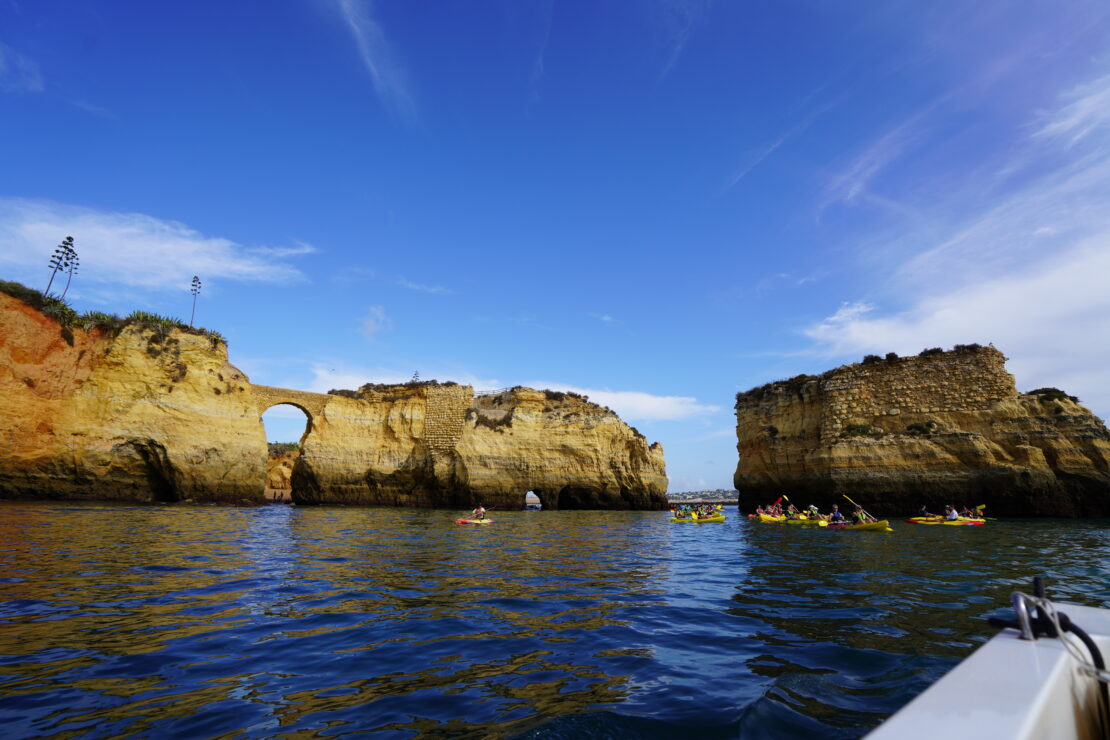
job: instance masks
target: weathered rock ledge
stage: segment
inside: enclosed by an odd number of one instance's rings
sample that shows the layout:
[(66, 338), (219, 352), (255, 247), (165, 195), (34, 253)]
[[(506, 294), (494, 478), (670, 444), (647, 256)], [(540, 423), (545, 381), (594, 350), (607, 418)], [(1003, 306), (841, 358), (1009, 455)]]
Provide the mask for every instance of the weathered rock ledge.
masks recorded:
[(394, 386), (366, 386), (359, 392), (333, 392), (320, 422), (302, 444), (302, 453), (293, 470), (294, 500), (310, 502), (336, 500), (357, 504), (451, 507), (468, 507), (480, 502), (489, 507), (520, 509), (529, 490), (539, 497), (544, 509), (590, 508), (665, 509), (667, 482), (661, 444), (651, 444), (611, 412), (579, 396), (519, 387), (493, 395), (475, 397), (472, 387), (450, 384), (420, 383)]
[(294, 502), (447, 507), (490, 506), (519, 509), (529, 489), (539, 494), (544, 508), (665, 509), (667, 484), (662, 446), (648, 442), (612, 412), (577, 396), (522, 388), (477, 398), (470, 387), (435, 383), (364, 387), (360, 392), (320, 394), (256, 385), (228, 361), (226, 345), (215, 336), (181, 330), (117, 324), (111, 329), (66, 327), (21, 300), (0, 291), (0, 497), (263, 504), (267, 481), (285, 486), (285, 472), (269, 467), (262, 413), (275, 404), (297, 405), (310, 417), (288, 480)]
[(1005, 357), (995, 348), (972, 345), (948, 352), (934, 350), (915, 357), (893, 357), (840, 367), (818, 376), (800, 376), (738, 394), (736, 406), (739, 463), (733, 481), (749, 506), (787, 494), (797, 505), (843, 503), (845, 493), (879, 515), (904, 516), (924, 504), (937, 511), (945, 504), (987, 505), (989, 514), (997, 516), (1110, 516), (1110, 433), (1103, 422), (1073, 398), (1051, 388), (1021, 395), (1005, 366)]

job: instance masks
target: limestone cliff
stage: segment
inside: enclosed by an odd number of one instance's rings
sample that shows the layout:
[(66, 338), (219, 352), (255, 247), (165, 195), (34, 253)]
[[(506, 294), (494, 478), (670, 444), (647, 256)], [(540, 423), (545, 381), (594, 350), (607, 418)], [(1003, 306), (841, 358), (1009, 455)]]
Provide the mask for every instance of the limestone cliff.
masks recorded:
[(265, 470), (265, 440), (246, 376), (228, 362), (225, 344), (209, 337), (175, 329), (166, 331), (128, 324), (119, 330), (68, 328), (18, 299), (0, 292), (0, 496), (105, 499), (140, 501), (261, 502)]
[(988, 513), (999, 516), (1110, 516), (1110, 435), (1104, 423), (1074, 399), (1052, 389), (1022, 395), (1005, 369), (1005, 357), (994, 348), (971, 345), (948, 352), (932, 350), (915, 357), (874, 357), (815, 376), (800, 376), (738, 394), (736, 406), (739, 461), (734, 481), (743, 502), (753, 505), (785, 493), (798, 505), (844, 503), (845, 493), (878, 514), (904, 515), (924, 504), (938, 511), (945, 503), (988, 506)]
[[(215, 336), (160, 320), (101, 317), (82, 323), (68, 308), (64, 324), (43, 313), (41, 294), (5, 282), (22, 300), (0, 290), (0, 497), (263, 503), (266, 486), (289, 492), (295, 502), (469, 507), (479, 502), (495, 507), (521, 509), (526, 491), (535, 490), (546, 508), (664, 508), (667, 483), (661, 445), (652, 445), (610, 411), (577, 396), (521, 388), (477, 399), (470, 387), (433, 383), (365, 387), (359, 392), (319, 394), (254, 384), (228, 361), (226, 345)], [(299, 455), (269, 466), (261, 413), (277, 403), (299, 406), (311, 419)]]
[(648, 509), (665, 508), (666, 475), (661, 444), (652, 445), (610, 411), (573, 395), (521, 388), (476, 398), (468, 385), (411, 384), (406, 386), (366, 386), (358, 393), (334, 394), (303, 443), (303, 452), (293, 472), (294, 501), (450, 507), (470, 507), (477, 503), (505, 509), (522, 509), (525, 493), (532, 489), (546, 508), (607, 508)]

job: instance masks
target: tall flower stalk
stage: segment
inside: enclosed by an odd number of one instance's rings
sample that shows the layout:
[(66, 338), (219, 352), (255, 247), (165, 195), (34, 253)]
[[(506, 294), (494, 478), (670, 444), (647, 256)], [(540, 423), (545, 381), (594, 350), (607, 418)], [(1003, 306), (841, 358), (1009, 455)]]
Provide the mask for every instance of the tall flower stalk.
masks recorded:
[(198, 276), (194, 275), (191, 284), (191, 292), (193, 296), (193, 300), (192, 311), (190, 319), (190, 327), (193, 327), (195, 316), (195, 311), (197, 298), (201, 290), (201, 282)]
[[(63, 241), (55, 250), (49, 262), (48, 266), (52, 269), (52, 273), (46, 289), (43, 294), (48, 296), (54, 279), (58, 271), (68, 271), (75, 260), (77, 255), (73, 245), (73, 236), (66, 236)], [(72, 273), (70, 273), (70, 280), (72, 277)]]

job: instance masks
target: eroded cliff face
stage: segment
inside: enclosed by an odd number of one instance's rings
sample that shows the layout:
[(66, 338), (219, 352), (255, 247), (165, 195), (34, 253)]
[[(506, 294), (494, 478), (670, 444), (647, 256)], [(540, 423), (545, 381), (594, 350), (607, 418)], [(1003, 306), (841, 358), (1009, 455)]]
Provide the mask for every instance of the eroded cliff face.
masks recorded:
[(924, 504), (935, 511), (946, 505), (988, 505), (988, 514), (999, 516), (1110, 516), (1110, 434), (1103, 422), (1078, 403), (1062, 394), (1020, 394), (1005, 367), (1005, 357), (992, 347), (844, 366), (818, 376), (801, 376), (739, 394), (736, 407), (739, 462), (734, 481), (747, 505), (772, 500), (785, 492), (797, 505), (844, 503), (844, 493), (880, 515), (905, 516)]
[[(0, 497), (243, 503), (264, 503), (266, 487), (289, 492), (295, 502), (468, 508), (479, 502), (489, 507), (521, 509), (526, 491), (536, 491), (546, 508), (664, 508), (667, 483), (661, 445), (651, 445), (613, 413), (576, 396), (520, 388), (495, 396), (476, 398), (468, 386), (432, 384), (365, 388), (360, 392), (325, 395), (251, 384), (242, 372), (229, 363), (224, 343), (182, 330), (149, 330), (130, 325), (116, 332), (65, 330), (53, 319), (6, 293), (0, 293)], [(298, 406), (312, 419), (300, 453), (269, 466), (262, 412), (280, 402)]]
[(174, 329), (165, 333), (126, 327), (116, 337), (105, 331), (62, 330), (57, 322), (13, 297), (0, 293), (0, 496), (11, 497), (242, 503), (262, 501), (265, 471), (265, 440), (246, 376), (228, 362), (225, 344)]
[(649, 443), (612, 412), (573, 395), (518, 388), (497, 395), (475, 398), (470, 386), (414, 386), (366, 387), (355, 397), (333, 395), (305, 441), (293, 475), (294, 501), (468, 508), (478, 503), (504, 509), (522, 509), (526, 492), (532, 490), (540, 497), (544, 508), (665, 509), (666, 477), (662, 446)]

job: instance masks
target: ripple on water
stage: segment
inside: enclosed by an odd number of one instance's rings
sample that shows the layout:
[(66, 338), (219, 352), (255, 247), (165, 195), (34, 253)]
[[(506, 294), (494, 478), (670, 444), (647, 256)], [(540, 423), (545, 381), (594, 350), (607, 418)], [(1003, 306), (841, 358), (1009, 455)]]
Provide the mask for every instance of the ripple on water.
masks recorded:
[(10, 736), (340, 736), (374, 731), (384, 737), (780, 737), (787, 736), (858, 737), (913, 697), (989, 636), (982, 619), (1003, 612), (1009, 592), (1044, 573), (1057, 599), (1110, 606), (1110, 539), (1105, 522), (993, 522), (984, 528), (926, 528), (895, 523), (895, 533), (835, 533), (756, 524), (735, 517), (711, 527), (669, 526), (660, 512), (499, 512), (497, 524), (484, 528), (456, 528), (451, 512), (276, 507), (245, 509), (0, 504), (0, 719)]

